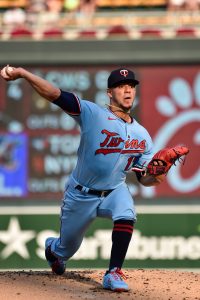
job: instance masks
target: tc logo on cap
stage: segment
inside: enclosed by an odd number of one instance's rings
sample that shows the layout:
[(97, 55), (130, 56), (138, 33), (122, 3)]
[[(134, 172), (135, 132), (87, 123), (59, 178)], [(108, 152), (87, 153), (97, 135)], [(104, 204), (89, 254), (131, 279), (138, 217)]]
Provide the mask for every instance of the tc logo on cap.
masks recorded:
[(128, 70), (124, 69), (122, 70), (120, 70), (120, 74), (125, 77), (128, 75)]
[(139, 81), (135, 79), (135, 73), (128, 69), (123, 69), (123, 67), (112, 71), (109, 76), (108, 79), (108, 88), (115, 87), (120, 84), (125, 82), (132, 83), (133, 83), (135, 87), (135, 85), (139, 84)]

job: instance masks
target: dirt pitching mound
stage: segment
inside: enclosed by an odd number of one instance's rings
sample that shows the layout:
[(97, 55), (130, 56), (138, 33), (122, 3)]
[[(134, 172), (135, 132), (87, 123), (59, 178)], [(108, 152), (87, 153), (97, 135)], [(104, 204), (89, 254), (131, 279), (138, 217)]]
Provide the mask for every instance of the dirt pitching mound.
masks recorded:
[(100, 270), (87, 270), (67, 271), (63, 276), (58, 276), (46, 271), (34, 271), (0, 272), (0, 299), (7, 300), (19, 299), (22, 300), (29, 299), (33, 300), (46, 299), (57, 299), (72, 300), (88, 299), (104, 300), (111, 299), (162, 300), (190, 300), (200, 300), (200, 273), (163, 270), (148, 270), (141, 269), (137, 270), (124, 270), (125, 275), (128, 276), (126, 280), (130, 288), (130, 292), (120, 293), (116, 293), (102, 289), (101, 283), (104, 271)]

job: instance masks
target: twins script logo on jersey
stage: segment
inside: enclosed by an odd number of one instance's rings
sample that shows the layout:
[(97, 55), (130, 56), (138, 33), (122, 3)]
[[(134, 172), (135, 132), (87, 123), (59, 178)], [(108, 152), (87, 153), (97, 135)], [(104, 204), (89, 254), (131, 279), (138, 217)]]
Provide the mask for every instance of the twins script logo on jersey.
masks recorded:
[(125, 77), (128, 75), (128, 70), (124, 69), (122, 70), (120, 70), (120, 74)]
[(145, 149), (146, 145), (146, 140), (139, 141), (138, 139), (133, 139), (131, 140), (129, 136), (127, 140), (122, 139), (118, 133), (114, 132), (109, 132), (108, 130), (104, 129), (100, 132), (106, 135), (104, 141), (100, 143), (100, 148), (95, 151), (95, 155), (98, 154), (102, 154), (106, 155), (112, 153), (119, 153), (123, 154), (132, 153), (143, 153)]

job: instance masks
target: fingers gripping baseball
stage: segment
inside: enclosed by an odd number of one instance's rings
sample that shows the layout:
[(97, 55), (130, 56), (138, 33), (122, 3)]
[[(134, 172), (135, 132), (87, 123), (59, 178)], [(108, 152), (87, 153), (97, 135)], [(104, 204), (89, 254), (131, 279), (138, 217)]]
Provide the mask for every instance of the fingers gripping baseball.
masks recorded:
[(15, 68), (8, 65), (6, 66), (1, 70), (1, 74), (2, 78), (8, 81), (11, 80), (13, 80), (19, 77), (16, 77), (15, 70), (16, 70)]
[(189, 153), (189, 149), (185, 146), (176, 146), (172, 148), (166, 148), (159, 151), (155, 154), (150, 162), (147, 167), (147, 170), (148, 174), (152, 175), (156, 175), (167, 174), (172, 165), (175, 165), (176, 161), (183, 161), (182, 156), (184, 156), (188, 154)]

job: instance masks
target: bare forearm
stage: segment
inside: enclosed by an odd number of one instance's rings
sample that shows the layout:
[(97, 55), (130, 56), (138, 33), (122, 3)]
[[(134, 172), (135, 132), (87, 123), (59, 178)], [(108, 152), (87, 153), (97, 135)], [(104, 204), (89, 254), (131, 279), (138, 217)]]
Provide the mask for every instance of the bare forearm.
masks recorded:
[(24, 69), (20, 68), (21, 77), (27, 80), (36, 91), (39, 94), (43, 97), (51, 102), (52, 101), (58, 98), (60, 94), (60, 89), (54, 86), (44, 79), (37, 76), (31, 73)]
[(146, 175), (141, 177), (140, 179), (140, 183), (145, 186), (147, 187), (150, 186), (154, 186), (158, 185), (163, 182), (166, 176), (165, 175), (165, 174), (160, 175), (156, 176), (147, 174)]
[(7, 66), (7, 67), (1, 70), (1, 75), (5, 80), (10, 81), (15, 80), (19, 78), (23, 78), (33, 87), (36, 92), (44, 98), (51, 102), (59, 97), (61, 92), (60, 89), (54, 86), (50, 83), (44, 79), (32, 73), (21, 67), (17, 68)]

